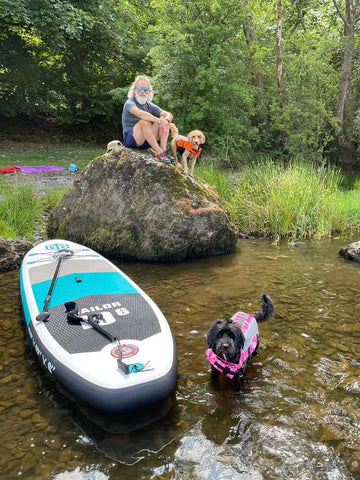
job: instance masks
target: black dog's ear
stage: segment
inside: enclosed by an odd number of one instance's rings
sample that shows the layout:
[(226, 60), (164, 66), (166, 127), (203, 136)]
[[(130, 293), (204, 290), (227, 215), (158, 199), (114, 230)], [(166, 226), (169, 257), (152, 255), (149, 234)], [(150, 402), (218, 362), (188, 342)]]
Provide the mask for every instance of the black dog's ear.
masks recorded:
[(242, 334), (241, 328), (237, 325), (235, 324), (237, 328), (235, 330), (234, 328), (235, 337), (235, 341), (238, 351), (241, 351), (243, 348), (245, 344), (245, 338), (243, 332)]
[(212, 348), (212, 346), (214, 342), (217, 335), (218, 328), (217, 327), (219, 320), (218, 320), (214, 322), (213, 322), (209, 329), (207, 333), (207, 343), (209, 348)]
[(207, 343), (209, 347), (209, 348), (213, 348), (214, 344), (216, 341), (218, 334), (218, 333), (222, 328), (228, 319), (224, 318), (225, 319), (218, 319), (213, 322), (210, 328), (207, 333)]

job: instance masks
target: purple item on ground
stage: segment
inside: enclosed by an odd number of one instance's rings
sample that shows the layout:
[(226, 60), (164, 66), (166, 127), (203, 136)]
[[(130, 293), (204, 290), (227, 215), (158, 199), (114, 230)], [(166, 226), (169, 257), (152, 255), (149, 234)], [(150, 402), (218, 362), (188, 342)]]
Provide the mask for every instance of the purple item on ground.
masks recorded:
[(39, 166), (17, 166), (21, 172), (26, 173), (40, 173), (44, 172), (53, 171), (65, 170), (65, 167), (56, 166), (52, 165), (41, 165)]

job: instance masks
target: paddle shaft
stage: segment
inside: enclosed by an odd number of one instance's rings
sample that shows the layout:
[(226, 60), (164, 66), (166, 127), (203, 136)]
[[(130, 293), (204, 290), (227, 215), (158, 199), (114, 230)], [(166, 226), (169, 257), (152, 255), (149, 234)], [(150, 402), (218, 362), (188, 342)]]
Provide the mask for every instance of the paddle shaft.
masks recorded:
[[(104, 336), (111, 342), (117, 341), (120, 345), (120, 341), (118, 337), (110, 332), (109, 332), (103, 328), (93, 319), (91, 314), (89, 314), (86, 321), (96, 330)], [(96, 313), (95, 316), (97, 315)]]
[(54, 274), (52, 278), (52, 279), (49, 290), (45, 299), (43, 308), (42, 312), (39, 313), (36, 318), (39, 321), (48, 321), (48, 319), (50, 315), (48, 312), (48, 306), (50, 302), (52, 294), (53, 289), (58, 275), (62, 260), (65, 255), (71, 255), (74, 253), (70, 250), (64, 249), (59, 251), (59, 255), (57, 263)]
[(41, 312), (47, 312), (48, 308), (48, 305), (51, 299), (52, 292), (56, 281), (61, 264), (62, 258), (64, 257), (60, 256), (59, 257), (54, 274), (52, 280), (49, 290), (44, 302), (43, 311)]

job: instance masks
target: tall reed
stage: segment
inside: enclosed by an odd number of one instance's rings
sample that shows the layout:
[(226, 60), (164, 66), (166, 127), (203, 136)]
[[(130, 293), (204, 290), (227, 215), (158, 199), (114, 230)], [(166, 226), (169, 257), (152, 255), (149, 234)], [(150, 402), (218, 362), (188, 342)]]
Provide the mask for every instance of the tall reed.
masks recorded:
[(235, 192), (228, 204), (233, 220), (243, 232), (278, 238), (288, 237), (294, 239), (330, 236), (333, 231), (340, 227), (338, 211), (339, 187), (342, 177), (339, 169), (319, 167), (306, 163), (292, 162), (288, 165), (268, 161), (260, 164), (247, 165), (243, 169)]
[(360, 232), (360, 190), (345, 191), (347, 192), (340, 191), (335, 195), (335, 199), (332, 210), (333, 224), (333, 229), (334, 231), (346, 233), (352, 235)]

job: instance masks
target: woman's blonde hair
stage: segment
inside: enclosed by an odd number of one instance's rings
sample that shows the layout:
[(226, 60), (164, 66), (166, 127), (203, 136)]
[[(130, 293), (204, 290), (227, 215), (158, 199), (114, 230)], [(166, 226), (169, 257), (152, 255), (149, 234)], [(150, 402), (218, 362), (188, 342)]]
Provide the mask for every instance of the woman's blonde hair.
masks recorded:
[(149, 87), (148, 101), (152, 101), (154, 93), (153, 90), (153, 88), (150, 81), (148, 77), (142, 75), (138, 75), (140, 76), (137, 76), (132, 84), (129, 89), (127, 96), (129, 98), (134, 98), (135, 96), (135, 88), (136, 84), (139, 80), (143, 80), (147, 82)]

